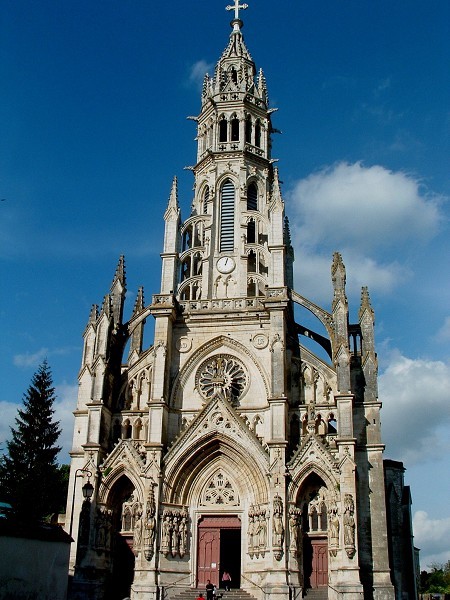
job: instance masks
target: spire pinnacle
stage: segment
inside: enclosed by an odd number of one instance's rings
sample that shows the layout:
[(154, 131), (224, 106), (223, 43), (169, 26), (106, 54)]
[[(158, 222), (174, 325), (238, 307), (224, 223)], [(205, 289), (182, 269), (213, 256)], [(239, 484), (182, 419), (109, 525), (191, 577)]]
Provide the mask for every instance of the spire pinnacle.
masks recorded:
[(243, 22), (239, 19), (239, 11), (244, 10), (248, 8), (248, 4), (244, 3), (240, 5), (239, 0), (234, 0), (234, 5), (230, 5), (226, 6), (226, 11), (230, 11), (234, 10), (234, 19), (230, 22), (233, 28), (233, 32), (239, 32), (241, 27), (243, 26)]
[(123, 254), (119, 258), (118, 264), (115, 273), (111, 288), (111, 292), (114, 287), (115, 283), (118, 281), (123, 285), (121, 286), (125, 286), (125, 258)]

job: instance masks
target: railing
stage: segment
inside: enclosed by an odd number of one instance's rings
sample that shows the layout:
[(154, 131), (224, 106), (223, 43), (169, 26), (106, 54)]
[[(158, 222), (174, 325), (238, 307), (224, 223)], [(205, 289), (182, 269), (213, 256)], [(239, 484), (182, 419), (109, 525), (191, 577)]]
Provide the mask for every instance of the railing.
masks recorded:
[(168, 598), (167, 592), (172, 588), (176, 588), (180, 582), (184, 581), (189, 578), (189, 585), (190, 583), (191, 575), (189, 572), (189, 574), (181, 578), (169, 585), (163, 586), (158, 586), (158, 590), (159, 600), (167, 600)]
[(250, 298), (223, 299), (211, 299), (187, 301), (180, 301), (179, 304), (182, 312), (203, 311), (222, 310), (224, 309), (229, 310), (235, 310), (253, 308), (261, 308), (262, 306), (260, 297), (252, 297)]
[(265, 593), (265, 590), (259, 585), (254, 582), (248, 578), (242, 573), (241, 574), (241, 578), (246, 580), (248, 582), (253, 586), (257, 588), (262, 592), (264, 598)]

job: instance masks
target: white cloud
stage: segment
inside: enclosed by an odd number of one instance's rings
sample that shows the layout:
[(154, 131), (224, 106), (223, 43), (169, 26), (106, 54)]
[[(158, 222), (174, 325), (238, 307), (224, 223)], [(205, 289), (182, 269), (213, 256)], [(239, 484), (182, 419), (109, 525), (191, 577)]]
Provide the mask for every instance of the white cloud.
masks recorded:
[[(317, 282), (323, 277), (329, 282), (331, 258), (334, 251), (340, 251), (351, 275), (349, 283), (359, 290), (361, 285), (368, 285), (371, 290), (387, 293), (412, 276), (408, 262), (410, 248), (430, 239), (438, 230), (441, 217), (439, 208), (440, 198), (426, 191), (418, 180), (402, 172), (394, 172), (378, 165), (367, 167), (360, 163), (350, 164), (341, 162), (311, 174), (296, 184), (291, 192), (287, 194), (293, 244), (296, 255), (296, 286), (305, 295), (311, 295), (319, 300), (326, 300), (317, 289)], [(395, 261), (391, 256), (395, 248)]]
[(193, 84), (200, 89), (203, 83), (204, 78), (206, 73), (213, 71), (214, 65), (202, 59), (196, 62), (191, 66), (189, 74), (189, 82)]
[(444, 563), (450, 559), (450, 550), (448, 541), (450, 536), (450, 517), (439, 519), (433, 519), (428, 516), (427, 512), (423, 511), (417, 511), (414, 515), (413, 520), (414, 544), (421, 549), (421, 569), (429, 568), (432, 563)]
[(27, 368), (28, 367), (35, 367), (42, 363), (44, 359), (48, 356), (48, 348), (42, 348), (34, 353), (27, 352), (23, 354), (18, 354), (13, 357), (13, 362), (15, 366)]
[(443, 362), (423, 359), (410, 359), (394, 349), (388, 358), (386, 367), (379, 377), (379, 397), (383, 404), (382, 415), (383, 439), (387, 447), (386, 456), (412, 464), (424, 463), (436, 453), (441, 452), (446, 453), (450, 452), (448, 429), (450, 422), (449, 402), (450, 398), (450, 365)]
[(43, 361), (43, 360), (52, 356), (66, 355), (74, 350), (79, 350), (77, 346), (72, 347), (68, 346), (50, 350), (47, 348), (43, 347), (34, 353), (26, 352), (22, 354), (16, 354), (13, 358), (13, 364), (18, 367), (24, 368), (35, 367), (39, 366)]
[(393, 172), (381, 166), (366, 167), (361, 163), (339, 163), (312, 174), (298, 182), (290, 196), (291, 204), (290, 211), (294, 213), (297, 222), (300, 222), (301, 243), (315, 245), (325, 242), (328, 246), (332, 245), (340, 247), (357, 247), (364, 251), (385, 246), (397, 245), (401, 241), (413, 239), (425, 239), (436, 232), (439, 221), (437, 198), (421, 193), (421, 186), (419, 181), (401, 172)]
[(436, 341), (443, 342), (445, 342), (450, 341), (450, 316), (449, 316), (447, 317), (446, 317), (443, 324), (435, 336)]

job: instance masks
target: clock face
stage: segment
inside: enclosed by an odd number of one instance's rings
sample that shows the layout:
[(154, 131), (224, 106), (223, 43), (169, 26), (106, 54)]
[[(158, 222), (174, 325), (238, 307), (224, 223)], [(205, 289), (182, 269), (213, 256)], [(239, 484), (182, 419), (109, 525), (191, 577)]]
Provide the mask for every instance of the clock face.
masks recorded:
[(220, 258), (217, 262), (217, 268), (219, 272), (226, 274), (226, 273), (230, 273), (234, 270), (235, 266), (235, 262), (233, 258), (225, 256)]

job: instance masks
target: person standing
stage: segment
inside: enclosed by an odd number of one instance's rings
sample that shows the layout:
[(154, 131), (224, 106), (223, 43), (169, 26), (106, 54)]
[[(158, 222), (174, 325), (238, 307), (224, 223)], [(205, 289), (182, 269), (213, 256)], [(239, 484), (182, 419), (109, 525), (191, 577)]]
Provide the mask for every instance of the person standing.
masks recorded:
[(222, 584), (226, 591), (228, 591), (230, 590), (231, 582), (231, 577), (228, 571), (224, 571), (222, 575)]
[(214, 586), (209, 579), (208, 581), (207, 579), (207, 583), (205, 587), (206, 591), (206, 600), (213, 600), (213, 596)]

